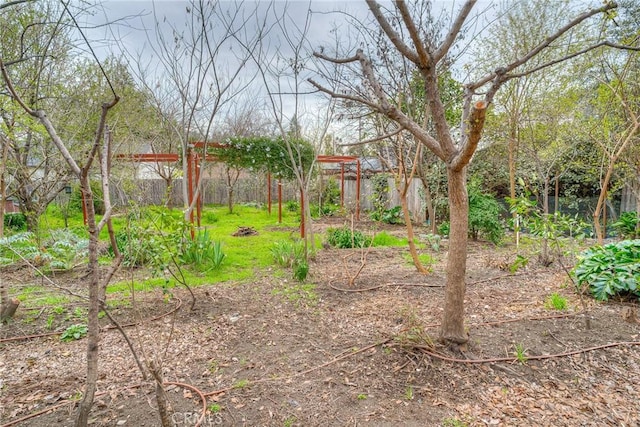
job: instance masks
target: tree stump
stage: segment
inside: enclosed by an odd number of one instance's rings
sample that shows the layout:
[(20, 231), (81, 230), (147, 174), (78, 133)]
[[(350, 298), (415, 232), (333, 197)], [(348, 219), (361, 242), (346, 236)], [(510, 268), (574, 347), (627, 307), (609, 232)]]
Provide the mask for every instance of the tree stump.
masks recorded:
[(3, 302), (0, 308), (0, 323), (7, 323), (15, 314), (20, 303), (19, 299), (10, 299)]

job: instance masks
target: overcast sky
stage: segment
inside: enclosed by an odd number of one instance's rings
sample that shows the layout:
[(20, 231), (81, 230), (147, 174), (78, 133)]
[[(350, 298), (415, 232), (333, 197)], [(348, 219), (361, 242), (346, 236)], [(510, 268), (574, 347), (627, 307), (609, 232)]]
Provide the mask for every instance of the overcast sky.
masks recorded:
[[(127, 51), (130, 59), (139, 55), (142, 60), (149, 68), (160, 72), (161, 68), (156, 65), (158, 57), (149, 46), (156, 43), (155, 25), (159, 22), (162, 33), (169, 40), (173, 39), (172, 28), (184, 29), (188, 21), (189, 1), (108, 0), (101, 3), (101, 10), (87, 19), (86, 24), (89, 28), (96, 25), (109, 24), (86, 31), (101, 59), (109, 55), (123, 56), (123, 51)], [(315, 0), (310, 3), (304, 1), (282, 2), (244, 2), (242, 7), (248, 11), (253, 11), (257, 6), (258, 10), (256, 15), (260, 18), (269, 15), (278, 16), (285, 8), (291, 20), (287, 27), (303, 24), (309, 11), (311, 11), (311, 18), (308, 36), (310, 47), (316, 47), (328, 43), (333, 36), (330, 31), (337, 26), (345, 26), (345, 12), (352, 16), (364, 17), (368, 15), (367, 5), (361, 0), (332, 1)], [(281, 33), (278, 29), (271, 31), (264, 41), (264, 46), (275, 54), (276, 50), (291, 52)], [(313, 111), (318, 109), (320, 95), (302, 97), (302, 108)], [(249, 92), (252, 97), (262, 97), (269, 102), (263, 84), (258, 78)], [(239, 47), (228, 47), (228, 59), (223, 60), (221, 66), (233, 70), (234, 56), (238, 55)], [(255, 76), (256, 68), (255, 64), (247, 63), (244, 72), (246, 76)], [(221, 9), (235, 9), (239, 2), (220, 2)], [(285, 101), (284, 111), (289, 117), (293, 115), (291, 102)], [(311, 86), (305, 83), (298, 89), (311, 92)], [(294, 90), (291, 87), (282, 91)]]

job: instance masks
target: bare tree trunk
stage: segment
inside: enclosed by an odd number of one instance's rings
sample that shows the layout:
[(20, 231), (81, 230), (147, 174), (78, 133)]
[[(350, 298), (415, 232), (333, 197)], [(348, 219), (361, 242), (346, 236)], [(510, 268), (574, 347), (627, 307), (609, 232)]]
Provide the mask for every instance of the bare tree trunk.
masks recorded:
[[(515, 122), (511, 127), (509, 140), (508, 141), (508, 155), (509, 175), (510, 197), (513, 202), (516, 198), (516, 165), (517, 135), (517, 131)], [(514, 224), (517, 220), (518, 213), (514, 211), (512, 214), (514, 222)], [(516, 242), (518, 238), (518, 233), (516, 231)]]
[(427, 214), (429, 221), (431, 234), (436, 234), (437, 229), (436, 225), (435, 208), (434, 210), (433, 200), (429, 184), (425, 175), (422, 165), (419, 165), (417, 171), (420, 179), (423, 185), (424, 190), (425, 194), (425, 202), (427, 210)]
[(601, 246), (604, 242), (604, 231), (600, 221), (600, 217), (603, 216), (603, 213), (606, 209), (606, 200), (608, 192), (608, 188), (609, 182), (613, 172), (613, 168), (614, 162), (612, 161), (607, 169), (605, 176), (603, 180), (601, 190), (593, 216), (594, 218), (594, 229), (596, 233), (597, 243)]
[(411, 256), (414, 264), (418, 272), (423, 274), (427, 274), (428, 270), (423, 266), (418, 256), (417, 249), (414, 240), (414, 236), (413, 225), (410, 217), (406, 195), (407, 192), (404, 188), (400, 193), (401, 204), (407, 231), (408, 242)]
[(174, 179), (170, 176), (164, 178), (164, 180), (166, 184), (166, 200), (165, 207), (170, 210), (174, 209), (173, 208), (172, 192), (173, 184), (172, 186), (173, 180)]
[(559, 207), (559, 181), (560, 177), (558, 174), (555, 179), (555, 184), (554, 203), (554, 213), (556, 213), (560, 212)]
[(162, 427), (173, 427), (172, 416), (173, 411), (166, 394), (166, 390), (164, 388), (164, 383), (162, 373), (162, 366), (152, 360), (148, 362), (148, 368), (155, 381), (155, 389), (156, 399), (161, 420)]
[(549, 210), (549, 177), (545, 175), (545, 179), (543, 187), (543, 210), (544, 226), (542, 238), (542, 248), (540, 258), (541, 265), (548, 266), (551, 264), (551, 259), (549, 253), (549, 239), (548, 232)]
[(466, 288), (465, 284), (468, 229), (468, 197), (466, 185), (466, 167), (458, 171), (448, 168), (448, 184), (450, 219), (450, 226), (449, 249), (447, 263), (447, 281), (445, 289), (444, 315), (440, 335), (442, 341), (463, 344), (469, 340), (464, 327), (464, 299)]
[(5, 215), (6, 193), (6, 186), (5, 177), (7, 165), (8, 153), (8, 141), (2, 138), (2, 160), (0, 172), (0, 238), (4, 237), (4, 221)]
[(86, 387), (84, 395), (79, 407), (78, 416), (75, 423), (76, 427), (83, 427), (87, 425), (90, 411), (92, 407), (97, 386), (100, 333), (100, 326), (98, 321), (99, 303), (103, 298), (100, 288), (98, 273), (98, 257), (97, 244), (98, 236), (95, 227), (95, 210), (93, 206), (93, 195), (89, 185), (89, 180), (87, 176), (84, 176), (81, 181), (81, 190), (84, 195), (86, 211), (87, 211), (87, 222), (89, 227), (88, 266), (89, 302), (87, 344), (87, 370)]

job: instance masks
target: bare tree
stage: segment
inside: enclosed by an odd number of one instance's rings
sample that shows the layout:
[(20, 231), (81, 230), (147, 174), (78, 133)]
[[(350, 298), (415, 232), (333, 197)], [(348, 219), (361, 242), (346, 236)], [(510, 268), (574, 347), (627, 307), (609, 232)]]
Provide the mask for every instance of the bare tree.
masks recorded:
[[(177, 141), (182, 159), (183, 176), (182, 185), (185, 219), (190, 219), (201, 191), (202, 173), (195, 189), (191, 203), (189, 203), (189, 190), (187, 180), (189, 165), (187, 161), (192, 142), (197, 141), (211, 142), (217, 126), (222, 124), (224, 111), (232, 105), (232, 101), (248, 87), (255, 77), (246, 67), (251, 53), (255, 50), (261, 41), (262, 33), (259, 28), (253, 33), (249, 32), (256, 9), (252, 10), (241, 4), (220, 2), (208, 2), (204, 0), (193, 0), (184, 6), (188, 21), (184, 27), (171, 24), (169, 20), (154, 13), (156, 22), (154, 31), (148, 40), (150, 48), (158, 62), (150, 64), (151, 71), (140, 66), (138, 77), (156, 98), (155, 104), (161, 113), (171, 112), (168, 122), (173, 128), (170, 139)], [(244, 49), (233, 49), (237, 40), (242, 40)]]
[[(316, 56), (345, 70), (340, 91), (333, 90), (325, 83), (314, 80), (310, 81), (315, 87), (331, 96), (362, 104), (396, 122), (399, 128), (410, 133), (446, 165), (451, 226), (443, 321), (440, 333), (441, 340), (453, 344), (464, 344), (469, 340), (464, 325), (464, 308), (468, 223), (468, 200), (466, 182), (466, 168), (476, 150), (482, 134), (486, 112), (500, 87), (509, 81), (523, 77), (606, 44), (600, 41), (577, 52), (569, 53), (564, 49), (558, 49), (558, 44), (572, 42), (565, 37), (576, 27), (586, 24), (591, 18), (605, 13), (615, 8), (615, 4), (608, 4), (577, 15), (553, 33), (547, 34), (523, 52), (500, 67), (465, 85), (462, 102), (463, 110), (461, 121), (457, 127), (448, 122), (438, 82), (438, 68), (452, 64), (454, 57), (452, 49), (461, 36), (465, 25), (471, 20), (476, 0), (466, 1), (451, 19), (445, 31), (434, 30), (433, 19), (424, 8), (424, 3), (408, 4), (402, 1), (394, 2), (393, 7), (387, 9), (372, 0), (367, 3), (378, 27), (384, 34), (395, 51), (400, 54), (407, 65), (420, 74), (424, 85), (424, 96), (429, 109), (428, 113), (434, 125), (434, 132), (430, 132), (400, 107), (391, 94), (395, 93), (389, 79), (376, 60), (377, 51), (358, 48), (351, 56), (343, 57), (332, 56), (323, 51), (316, 52)], [(528, 63), (543, 52), (553, 52), (553, 58), (534, 67), (526, 67)], [(358, 81), (357, 86), (349, 82)]]

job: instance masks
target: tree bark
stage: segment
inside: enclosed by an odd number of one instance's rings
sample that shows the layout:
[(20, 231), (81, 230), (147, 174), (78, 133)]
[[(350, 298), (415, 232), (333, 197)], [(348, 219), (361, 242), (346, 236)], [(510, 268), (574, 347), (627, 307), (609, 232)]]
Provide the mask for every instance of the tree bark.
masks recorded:
[(0, 171), (0, 238), (4, 237), (4, 221), (5, 215), (6, 193), (6, 183), (5, 178), (7, 165), (8, 153), (8, 149), (9, 141), (0, 135), (2, 138), (0, 142), (2, 143), (2, 159)]
[(87, 269), (88, 273), (89, 302), (87, 344), (87, 370), (86, 387), (83, 398), (80, 404), (75, 427), (87, 427), (89, 414), (92, 407), (97, 386), (100, 336), (99, 313), (99, 305), (104, 296), (99, 282), (98, 271), (98, 252), (97, 248), (98, 238), (95, 219), (95, 210), (93, 204), (93, 195), (89, 185), (88, 175), (81, 178), (81, 190), (84, 195), (85, 204), (87, 215), (87, 222), (89, 229), (89, 243), (88, 250), (89, 256)]
[[(413, 225), (411, 221), (407, 200), (407, 189), (405, 188), (400, 191), (401, 206), (403, 213), (405, 223), (407, 231), (408, 242), (411, 256), (417, 271), (423, 274), (427, 274), (428, 270), (423, 266), (418, 256), (417, 249), (414, 240), (414, 236)], [(404, 186), (408, 187), (407, 182)]]
[(441, 341), (459, 344), (465, 344), (468, 340), (468, 335), (464, 327), (464, 299), (466, 288), (465, 280), (468, 232), (468, 197), (466, 183), (466, 167), (459, 170), (447, 168), (450, 218), (449, 250), (446, 269), (447, 279), (445, 290), (444, 315), (440, 335)]
[(436, 223), (435, 210), (433, 204), (433, 200), (429, 184), (425, 175), (422, 165), (419, 165), (417, 171), (420, 179), (423, 185), (424, 190), (425, 194), (425, 202), (427, 211), (427, 215), (429, 222), (431, 234), (435, 235), (437, 230)]

